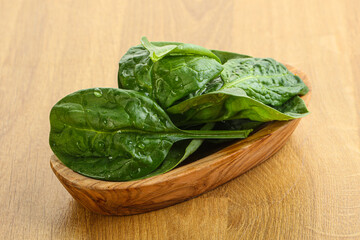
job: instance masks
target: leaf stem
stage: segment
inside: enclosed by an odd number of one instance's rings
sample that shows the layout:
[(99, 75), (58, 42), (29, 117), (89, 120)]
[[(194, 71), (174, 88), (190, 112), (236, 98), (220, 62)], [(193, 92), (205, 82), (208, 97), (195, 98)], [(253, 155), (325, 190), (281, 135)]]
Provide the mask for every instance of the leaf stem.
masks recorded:
[(224, 139), (241, 138), (245, 138), (254, 130), (250, 129), (248, 130), (230, 130), (232, 131), (226, 130), (182, 130), (183, 134), (179, 134), (181, 137), (189, 139)]

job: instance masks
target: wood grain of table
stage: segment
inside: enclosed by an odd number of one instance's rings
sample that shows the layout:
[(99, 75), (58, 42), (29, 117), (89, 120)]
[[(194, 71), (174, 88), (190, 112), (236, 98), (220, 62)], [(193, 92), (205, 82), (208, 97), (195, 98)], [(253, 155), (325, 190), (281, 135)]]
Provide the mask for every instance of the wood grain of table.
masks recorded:
[[(124, 1), (72, 1), (0, 0), (0, 235), (0, 239), (360, 239), (360, 31), (359, 1), (341, 0), (294, 1), (283, 0), (269, 1), (201, 0), (165, 1)], [(48, 144), (49, 124), (48, 116), (51, 108), (59, 99), (76, 90), (93, 87), (117, 87), (117, 63), (129, 47), (137, 44), (143, 34), (153, 41), (173, 41), (193, 43), (212, 49), (220, 49), (261, 57), (271, 57), (300, 69), (307, 73), (312, 84), (311, 114), (304, 118), (286, 145), (273, 157), (259, 166), (228, 183), (199, 197), (171, 207), (145, 214), (123, 217), (107, 217), (91, 213), (75, 202), (58, 181), (50, 169), (49, 160), (52, 153)]]

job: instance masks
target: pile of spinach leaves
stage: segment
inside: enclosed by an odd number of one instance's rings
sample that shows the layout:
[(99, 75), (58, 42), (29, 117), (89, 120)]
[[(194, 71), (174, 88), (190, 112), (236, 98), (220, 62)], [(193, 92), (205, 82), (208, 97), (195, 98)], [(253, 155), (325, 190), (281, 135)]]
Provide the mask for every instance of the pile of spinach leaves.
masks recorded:
[(255, 58), (240, 54), (207, 49), (196, 45), (172, 42), (150, 42), (143, 36), (140, 45), (131, 47), (119, 62), (118, 81), (119, 88), (97, 88), (81, 90), (68, 95), (55, 104), (50, 113), (51, 130), (49, 140), (51, 148), (57, 157), (67, 166), (76, 172), (97, 179), (113, 181), (127, 181), (146, 178), (167, 172), (177, 166), (198, 149), (205, 139), (220, 142), (228, 139), (245, 138), (255, 129), (265, 122), (277, 120), (283, 121), (303, 117), (309, 113), (300, 96), (308, 93), (308, 88), (299, 77), (293, 74), (282, 64), (270, 58)]

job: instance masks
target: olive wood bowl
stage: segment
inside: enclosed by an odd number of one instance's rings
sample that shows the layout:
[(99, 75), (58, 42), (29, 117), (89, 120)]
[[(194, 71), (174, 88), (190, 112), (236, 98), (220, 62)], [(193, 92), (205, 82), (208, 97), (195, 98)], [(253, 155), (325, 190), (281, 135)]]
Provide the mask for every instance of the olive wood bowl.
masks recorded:
[[(96, 213), (107, 215), (127, 215), (138, 214), (167, 207), (194, 197), (213, 189), (239, 176), (272, 156), (282, 147), (293, 132), (301, 120), (299, 119), (288, 121), (275, 121), (268, 124), (263, 128), (258, 131), (247, 138), (236, 142), (212, 154), (163, 174), (146, 179), (126, 182), (111, 182), (98, 180), (86, 177), (75, 172), (67, 167), (53, 155), (50, 160), (50, 164), (52, 169), (59, 180), (66, 189), (73, 197), (77, 201), (86, 208)], [(310, 87), (308, 78), (304, 73), (291, 66), (286, 65), (289, 70), (303, 79), (306, 85)], [(308, 104), (311, 96), (311, 90), (306, 95), (302, 97), (306, 104)]]

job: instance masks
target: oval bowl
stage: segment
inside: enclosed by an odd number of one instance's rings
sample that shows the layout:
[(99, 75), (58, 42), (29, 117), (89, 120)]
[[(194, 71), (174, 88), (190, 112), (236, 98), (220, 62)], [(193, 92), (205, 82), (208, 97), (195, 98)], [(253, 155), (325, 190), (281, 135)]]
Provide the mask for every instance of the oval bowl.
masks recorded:
[[(300, 118), (289, 121), (275, 121), (270, 123), (252, 135), (245, 139), (236, 142), (210, 155), (188, 164), (174, 169), (164, 174), (141, 180), (126, 182), (111, 182), (98, 180), (86, 177), (75, 172), (67, 167), (53, 155), (50, 160), (50, 164), (53, 171), (59, 180), (66, 189), (73, 197), (77, 201), (86, 208), (93, 212), (105, 215), (129, 215), (142, 213), (163, 208), (181, 202), (199, 195), (231, 180), (242, 174), (274, 155), (281, 148), (300, 122)], [(309, 80), (303, 72), (291, 66), (285, 65), (289, 70), (300, 77), (310, 89)], [(306, 104), (308, 105), (311, 95), (311, 88), (308, 93), (302, 97)]]

